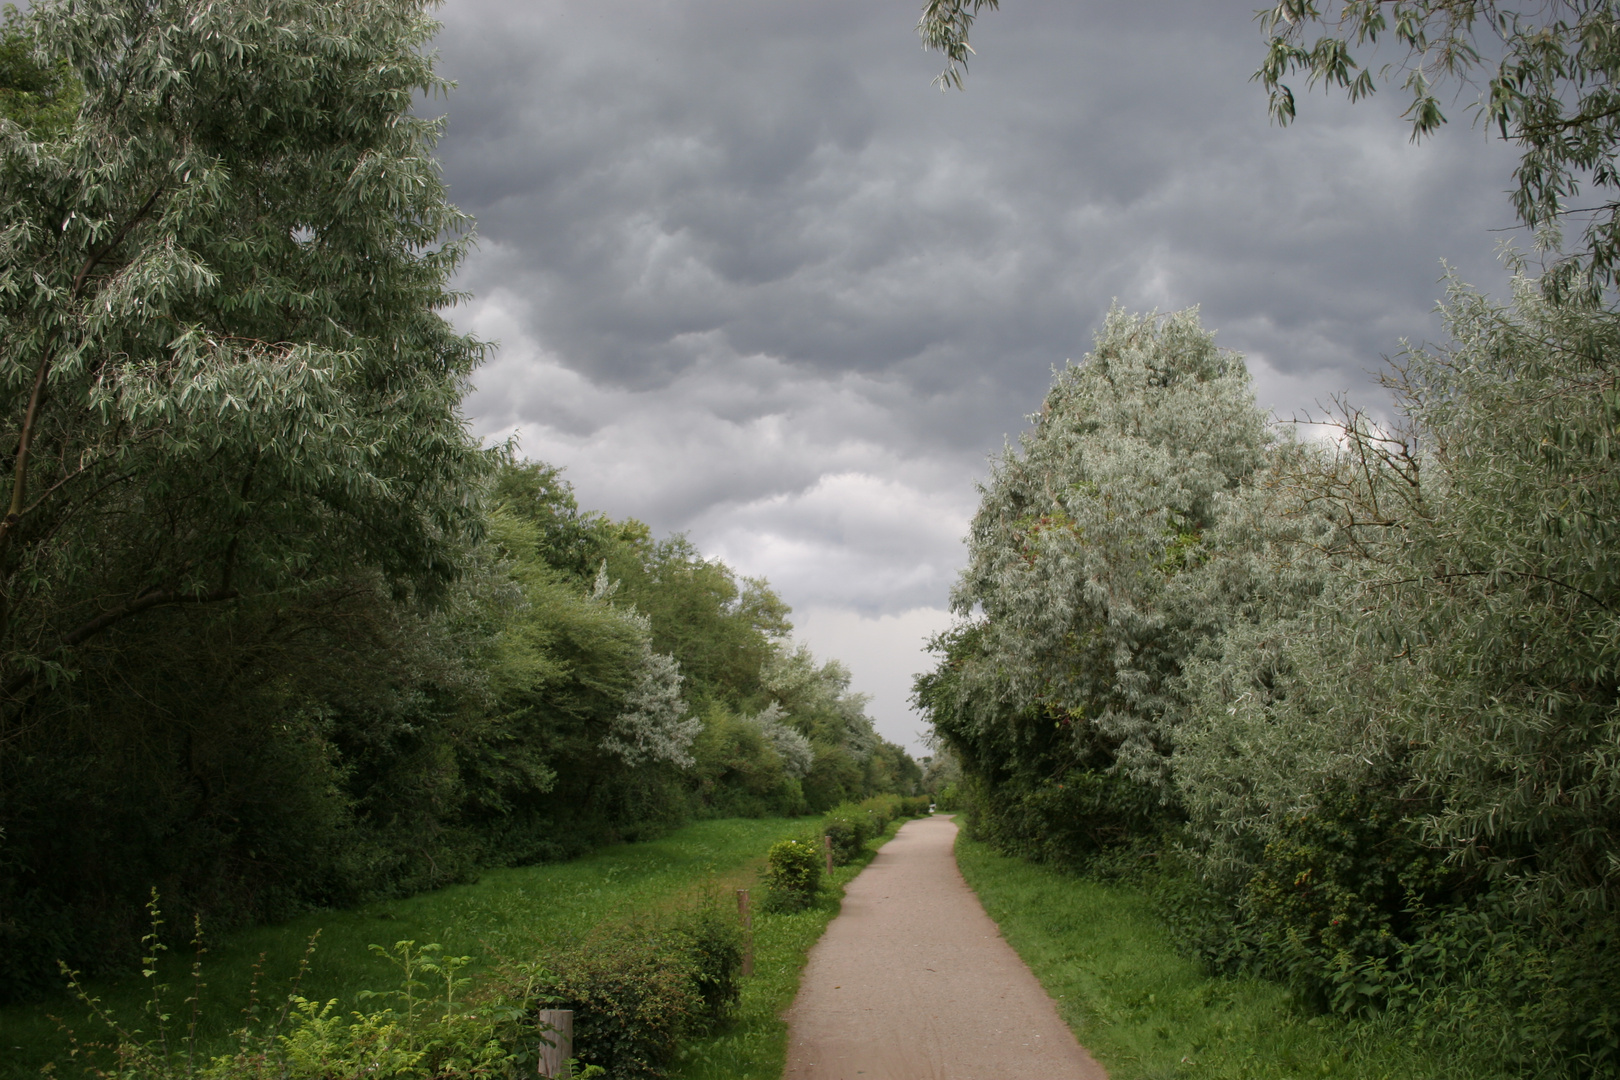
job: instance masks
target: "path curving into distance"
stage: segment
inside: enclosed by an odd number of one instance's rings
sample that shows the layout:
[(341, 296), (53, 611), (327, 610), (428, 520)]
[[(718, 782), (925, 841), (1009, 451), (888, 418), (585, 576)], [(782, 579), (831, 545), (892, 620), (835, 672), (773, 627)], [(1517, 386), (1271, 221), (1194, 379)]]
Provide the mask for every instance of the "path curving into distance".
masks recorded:
[(847, 888), (842, 910), (811, 952), (799, 992), (789, 1012), (789, 1051), (784, 1080), (1106, 1080), (1106, 1073), (1079, 1044), (1032, 973), (1003, 938), (957, 870), (952, 850), (958, 827), (949, 818), (933, 817), (908, 822)]

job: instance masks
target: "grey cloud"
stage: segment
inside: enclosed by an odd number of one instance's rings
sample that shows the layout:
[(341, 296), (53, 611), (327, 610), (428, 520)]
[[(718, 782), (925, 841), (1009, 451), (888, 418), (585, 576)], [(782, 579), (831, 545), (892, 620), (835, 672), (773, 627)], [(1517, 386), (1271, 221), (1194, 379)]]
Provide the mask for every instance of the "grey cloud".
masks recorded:
[(1512, 224), (1505, 198), (1511, 155), (1465, 123), (1422, 148), (1408, 146), (1395, 95), (1358, 106), (1307, 96), (1294, 129), (1269, 126), (1262, 92), (1247, 81), (1261, 50), (1247, 7), (1178, 0), (1150, 4), (1025, 0), (982, 21), (966, 94), (933, 90), (938, 58), (922, 52), (912, 31), (921, 0), (590, 0), (454, 0), (443, 10), (442, 71), (459, 82), (442, 151), (455, 200), (478, 217), (485, 242), (460, 281), (481, 298), (458, 319), (506, 342), (468, 406), (480, 430), (495, 436), (521, 429), (528, 452), (568, 465), (586, 503), (679, 530), (781, 585), (791, 600), (890, 612), (943, 602), (976, 474), (1041, 399), (1053, 366), (1081, 356), (1113, 298), (1134, 309), (1199, 304), (1222, 344), (1251, 354), (1262, 401), (1288, 415), (1344, 388), (1377, 399), (1368, 370), (1404, 336), (1432, 337), (1442, 255), (1481, 286), (1501, 284), (1487, 227)]

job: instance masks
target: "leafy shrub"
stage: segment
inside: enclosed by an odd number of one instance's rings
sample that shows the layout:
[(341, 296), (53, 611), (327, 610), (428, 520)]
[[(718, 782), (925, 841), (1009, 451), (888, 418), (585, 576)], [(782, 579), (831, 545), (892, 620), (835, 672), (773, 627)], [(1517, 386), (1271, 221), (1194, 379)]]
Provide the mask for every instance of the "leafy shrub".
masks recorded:
[(790, 911), (801, 910), (812, 903), (820, 887), (823, 870), (823, 855), (813, 843), (805, 840), (787, 839), (777, 843), (770, 848), (767, 858), (765, 907), (773, 911)]
[(775, 729), (767, 730), (757, 717), (738, 717), (722, 706), (711, 706), (704, 718), (704, 727), (692, 750), (697, 761), (690, 777), (696, 782), (696, 793), (706, 813), (718, 817), (795, 816), (807, 809), (799, 779), (788, 771), (786, 762), (769, 737)]
[(842, 803), (828, 812), (824, 820), (823, 834), (831, 839), (835, 865), (846, 865), (859, 855), (869, 841), (881, 835), (896, 818), (926, 814), (930, 801), (927, 795), (907, 798), (892, 794), (883, 794), (870, 797), (860, 803)]
[(733, 1018), (740, 998), (743, 951), (743, 937), (738, 918), (724, 906), (719, 895), (711, 894), (697, 907), (678, 918), (674, 925), (674, 944), (683, 952), (701, 1008), (693, 1029), (711, 1030)]
[(1072, 769), (1059, 779), (1011, 777), (993, 791), (976, 778), (969, 778), (958, 793), (955, 807), (967, 811), (970, 835), (994, 844), (999, 850), (1026, 858), (1074, 866), (1085, 864), (1114, 847), (1129, 842), (1132, 837), (1155, 833), (1165, 810), (1154, 790), (1119, 771)]
[(854, 804), (844, 803), (830, 810), (825, 817), (823, 829), (824, 835), (831, 840), (835, 865), (846, 865), (859, 855), (866, 843), (874, 834), (871, 815), (864, 809)]
[(737, 919), (714, 894), (695, 907), (661, 923), (642, 923), (606, 928), (581, 944), (543, 957), (544, 968), (532, 980), (530, 1013), (541, 1006), (574, 1010), (574, 1049), (579, 1061), (602, 1068), (616, 1080), (664, 1077), (683, 1037), (712, 1031), (733, 1017), (740, 996), (743, 941)]
[(1426, 920), (1416, 941), (1402, 946), (1398, 960), (1388, 966), (1363, 962), (1350, 976), (1383, 981), (1390, 1010), (1406, 1013), (1415, 1032), (1485, 1071), (1490, 1066), (1521, 1075), (1620, 1078), (1620, 1005), (1614, 989), (1620, 985), (1620, 918), (1613, 913), (1554, 911), (1529, 914), (1492, 895), (1466, 908), (1454, 907)]
[[(741, 995), (742, 928), (717, 893), (694, 906), (656, 921), (606, 926), (582, 942), (504, 961), (475, 981), (464, 974), (471, 957), (445, 955), (442, 946), (406, 940), (372, 950), (392, 964), (401, 978), (395, 990), (359, 992), (360, 1009), (343, 1014), (335, 1001), (313, 1001), (298, 994), (298, 982), (310, 961), (313, 939), (290, 992), (278, 1007), (262, 1007), (255, 983), (235, 1051), (205, 1059), (197, 1046), (203, 985), (200, 921), (192, 942), (198, 953), (185, 1003), (177, 1008), (171, 988), (156, 983), (163, 925), (155, 892), (148, 905), (150, 930), (143, 938), (143, 970), (153, 986), (139, 1030), (106, 1010), (68, 971), (71, 987), (105, 1029), (102, 1039), (74, 1045), (73, 1055), (87, 1076), (133, 1080), (482, 1080), (532, 1074), (539, 1050), (538, 1013), (545, 1008), (574, 1010), (574, 1074), (577, 1079), (654, 1080), (664, 1076), (684, 1036), (709, 1033), (733, 1017)], [(179, 1031), (170, 1020), (178, 1013), (190, 1021)], [(104, 1050), (116, 1063), (97, 1060)]]
[(932, 801), (929, 795), (925, 795), (907, 796), (900, 799), (898, 816), (912, 818), (927, 816)]
[(665, 1076), (665, 1069), (674, 1059), (681, 1035), (701, 1025), (705, 1005), (691, 957), (671, 941), (672, 935), (642, 926), (615, 929), (547, 958), (551, 969), (542, 973), (535, 988), (537, 996), (551, 1002), (548, 1007), (574, 1010), (574, 1052), (581, 1061), (601, 1067), (616, 1080), (649, 1080)]
[(891, 822), (901, 815), (901, 797), (893, 794), (882, 794), (872, 796), (858, 804), (869, 816), (871, 824), (871, 833), (873, 837), (881, 835)]
[(1426, 910), (1452, 882), (1441, 854), (1423, 846), (1391, 800), (1366, 792), (1328, 794), (1314, 811), (1293, 817), (1266, 847), (1258, 869), (1244, 891), (1243, 904), (1252, 915), (1270, 968), (1300, 988), (1317, 1007), (1345, 1013), (1383, 1005), (1387, 991), (1382, 978), (1346, 976), (1347, 968), (1389, 964), (1414, 932), (1412, 913)]
[[(335, 1080), (364, 1077), (368, 1080), (470, 1080), (531, 1072), (538, 1047), (532, 1017), (537, 1003), (545, 1001), (537, 969), (515, 982), (520, 990), (489, 984), (468, 1000), (469, 979), (460, 974), (470, 958), (445, 956), (440, 945), (401, 941), (390, 948), (372, 947), (394, 965), (402, 978), (396, 990), (358, 994), (365, 1006), (348, 1014), (339, 1013), (336, 1001), (312, 1001), (297, 993), (298, 978), (279, 1008), (262, 1008), (256, 986), (247, 1009), (248, 1023), (235, 1033), (235, 1051), (206, 1058), (199, 1053), (200, 999), (203, 983), (201, 962), (193, 966), (186, 1029), (175, 1030), (171, 988), (155, 983), (144, 1011), (149, 1030), (134, 1030), (87, 994), (73, 975), (69, 984), (107, 1031), (101, 1039), (86, 1044), (74, 1041), (73, 1055), (85, 1076), (126, 1080)], [(143, 939), (146, 978), (155, 979), (160, 923), (155, 898), (149, 906), (152, 930)], [(574, 1072), (580, 1080), (605, 1075), (587, 1066)], [(107, 1052), (114, 1062), (101, 1061), (99, 1051)], [(309, 952), (299, 970), (307, 970)]]

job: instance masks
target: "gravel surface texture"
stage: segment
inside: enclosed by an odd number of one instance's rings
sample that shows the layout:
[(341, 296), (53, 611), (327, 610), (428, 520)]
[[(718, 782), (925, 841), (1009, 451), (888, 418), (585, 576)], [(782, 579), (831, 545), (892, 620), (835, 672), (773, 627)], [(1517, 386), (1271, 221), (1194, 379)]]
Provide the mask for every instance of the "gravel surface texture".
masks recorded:
[(785, 1080), (1106, 1080), (1106, 1073), (1079, 1044), (1034, 976), (1003, 938), (957, 870), (952, 851), (958, 826), (944, 816), (908, 822), (847, 889), (841, 912), (811, 952), (799, 993), (789, 1012), (790, 1042)]

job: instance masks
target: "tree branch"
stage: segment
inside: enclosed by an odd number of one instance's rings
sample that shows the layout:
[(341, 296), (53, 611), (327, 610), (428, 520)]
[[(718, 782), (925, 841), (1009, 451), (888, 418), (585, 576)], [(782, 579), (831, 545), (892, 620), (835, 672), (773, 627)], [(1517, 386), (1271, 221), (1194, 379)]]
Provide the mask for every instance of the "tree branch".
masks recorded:
[(149, 213), (164, 190), (166, 185), (159, 184), (138, 211), (122, 225), (110, 240), (97, 251), (91, 253), (74, 278), (70, 293), (73, 299), (77, 298), (84, 282), (96, 266), (108, 256)]
[[(214, 603), (234, 599), (239, 595), (236, 590), (224, 587), (205, 592), (185, 593), (170, 589), (154, 587), (146, 590), (124, 603), (85, 622), (63, 636), (49, 655), (55, 655), (79, 645), (111, 626), (126, 619), (157, 607)], [(12, 677), (0, 691), (0, 698), (14, 699), (39, 678), (38, 670), (20, 673)]]

